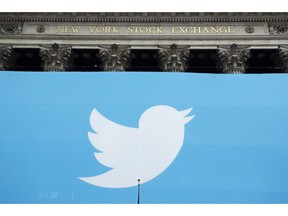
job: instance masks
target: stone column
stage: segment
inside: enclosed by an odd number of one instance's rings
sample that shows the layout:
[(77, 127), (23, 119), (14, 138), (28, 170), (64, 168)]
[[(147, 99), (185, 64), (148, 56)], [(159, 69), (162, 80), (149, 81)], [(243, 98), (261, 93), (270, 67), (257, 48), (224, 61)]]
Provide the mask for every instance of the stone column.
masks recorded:
[(284, 71), (285, 72), (287, 73), (288, 71), (288, 47), (279, 46), (278, 49), (278, 54), (283, 65)]
[(187, 62), (189, 57), (190, 51), (189, 47), (185, 46), (186, 47), (180, 47), (175, 44), (173, 44), (168, 48), (160, 47), (158, 52), (160, 64), (162, 71), (182, 72), (185, 72), (187, 68)]
[(246, 67), (247, 69), (246, 63), (247, 59), (251, 56), (250, 53), (250, 47), (244, 47), (240, 48), (235, 44), (233, 44), (229, 47), (218, 47), (218, 55), (220, 67), (222, 71), (222, 73), (235, 74), (242, 74), (246, 72)]
[(0, 70), (7, 70), (11, 68), (13, 60), (13, 53), (12, 46), (0, 46)]
[(125, 71), (128, 66), (130, 58), (130, 53), (131, 51), (130, 46), (126, 46), (120, 47), (118, 45), (114, 44), (110, 46), (112, 47), (100, 47), (100, 52), (99, 50), (100, 57), (102, 61), (102, 69), (105, 71)]
[(65, 71), (68, 69), (68, 65), (72, 51), (72, 50), (71, 46), (60, 47), (58, 44), (55, 43), (51, 46), (40, 46), (40, 56), (42, 59), (44, 64), (43, 67), (44, 67), (43, 70), (46, 71)]

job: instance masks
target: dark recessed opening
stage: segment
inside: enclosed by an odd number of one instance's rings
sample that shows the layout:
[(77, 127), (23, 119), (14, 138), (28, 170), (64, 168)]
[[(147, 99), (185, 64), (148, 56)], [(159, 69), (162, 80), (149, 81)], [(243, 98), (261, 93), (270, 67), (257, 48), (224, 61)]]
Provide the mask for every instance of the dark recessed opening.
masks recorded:
[(102, 71), (101, 64), (102, 63), (99, 56), (99, 50), (93, 49), (74, 49), (71, 56), (71, 65), (69, 70), (74, 71)]
[(219, 71), (216, 64), (217, 60), (217, 50), (214, 50), (202, 49), (200, 50), (190, 50), (190, 54), (188, 62), (188, 67), (187, 72), (204, 73), (218, 73)]
[(29, 48), (31, 49), (14, 49), (15, 57), (14, 64), (12, 68), (12, 70), (19, 71), (42, 71), (42, 61), (39, 55), (39, 49), (35, 49)]
[(131, 50), (130, 63), (129, 68), (128, 66), (127, 71), (160, 71), (158, 64), (158, 50), (134, 49), (136, 50)]
[(254, 74), (261, 73), (283, 73), (283, 68), (280, 61), (278, 54), (278, 50), (276, 49), (255, 49), (250, 51), (251, 56), (247, 61), (247, 65), (248, 67), (246, 73)]

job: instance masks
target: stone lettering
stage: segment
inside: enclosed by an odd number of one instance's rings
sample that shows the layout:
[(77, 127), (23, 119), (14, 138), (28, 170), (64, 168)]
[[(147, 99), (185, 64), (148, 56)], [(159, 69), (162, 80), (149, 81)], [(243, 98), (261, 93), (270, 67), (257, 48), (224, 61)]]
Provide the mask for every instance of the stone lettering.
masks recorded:
[(81, 27), (82, 26), (57, 26), (56, 29), (56, 33), (78, 33), (80, 31)]
[(171, 28), (172, 32), (171, 30), (172, 34), (177, 34), (177, 27), (173, 27)]
[(230, 33), (234, 33), (234, 30), (232, 26), (228, 26), (228, 32)]
[(76, 27), (72, 27), (72, 31), (75, 33), (78, 33), (81, 28), (80, 26)]
[(219, 29), (216, 27), (211, 27), (211, 31), (212, 35), (214, 33), (219, 33)]
[(209, 34), (220, 34), (218, 33), (225, 34), (230, 34), (234, 33), (233, 27), (231, 26), (207, 26), (201, 27), (203, 26), (192, 26), (194, 27), (188, 26), (179, 26), (177, 27), (171, 27), (171, 34)]
[(232, 26), (195, 26), (191, 25), (183, 26), (171, 26), (173, 27), (165, 26), (114, 26), (98, 25), (92, 26), (86, 25), (88, 26), (70, 26), (72, 25), (67, 26), (63, 25), (64, 26), (55, 26), (56, 28), (55, 32), (59, 34), (74, 34), (85, 35), (89, 34), (93, 35), (113, 35), (117, 34), (126, 35), (164, 35), (162, 34), (171, 35), (195, 35), (199, 34), (202, 35), (225, 34), (233, 34), (238, 31)]
[(64, 33), (64, 26), (57, 26), (56, 28), (56, 32), (59, 33)]
[(97, 27), (93, 26), (88, 26), (88, 28), (90, 31), (90, 33), (93, 33), (95, 28)]
[(130, 34), (164, 34), (162, 30), (162, 27), (157, 27), (153, 26), (149, 27), (145, 26), (138, 27), (134, 26), (136, 27), (132, 26), (134, 27), (128, 27), (127, 29), (127, 33)]
[(118, 27), (112, 26), (88, 26), (89, 33), (100, 34), (119, 34), (119, 32)]
[(205, 34), (209, 34), (210, 32), (209, 33), (210, 28), (209, 31), (207, 27), (204, 27), (203, 30), (204, 35)]
[(194, 27), (194, 33), (196, 33), (200, 34), (201, 32), (201, 28), (199, 27)]
[(112, 31), (114, 34), (119, 34), (119, 30), (117, 29), (120, 27), (114, 27), (113, 26)]

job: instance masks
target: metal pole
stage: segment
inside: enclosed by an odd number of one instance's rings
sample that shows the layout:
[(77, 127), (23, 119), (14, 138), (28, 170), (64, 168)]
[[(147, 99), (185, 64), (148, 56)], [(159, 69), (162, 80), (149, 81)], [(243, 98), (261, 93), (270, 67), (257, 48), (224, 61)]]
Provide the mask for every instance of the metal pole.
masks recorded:
[(140, 204), (140, 179), (138, 179), (138, 195), (137, 204)]

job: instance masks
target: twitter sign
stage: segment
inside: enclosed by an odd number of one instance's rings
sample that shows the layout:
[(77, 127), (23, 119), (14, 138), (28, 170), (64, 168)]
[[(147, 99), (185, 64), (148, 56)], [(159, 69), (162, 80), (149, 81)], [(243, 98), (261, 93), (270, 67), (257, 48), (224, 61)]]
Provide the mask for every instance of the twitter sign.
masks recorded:
[(246, 74), (220, 74), (128, 72), (63, 73), (31, 72), (0, 72), (0, 203), (95, 203), (99, 204), (168, 203), (217, 203), (221, 204), (236, 203), (288, 203), (288, 130), (288, 74), (264, 74), (258, 75)]
[[(186, 110), (180, 112), (170, 106), (159, 105), (148, 109), (141, 115), (138, 128), (131, 128), (114, 123), (107, 119), (94, 109), (91, 114), (90, 121), (92, 128), (96, 133), (88, 133), (89, 139), (95, 148), (102, 151), (95, 154), (95, 158), (104, 165), (112, 168), (110, 171), (104, 174), (88, 178), (80, 178), (84, 181), (97, 186), (117, 188), (128, 187), (134, 186), (139, 183), (144, 183), (154, 178), (163, 172), (173, 161), (179, 152), (182, 146), (184, 138), (184, 125), (191, 120), (194, 116), (190, 117), (185, 117), (192, 109)], [(161, 154), (161, 149), (167, 150)]]

